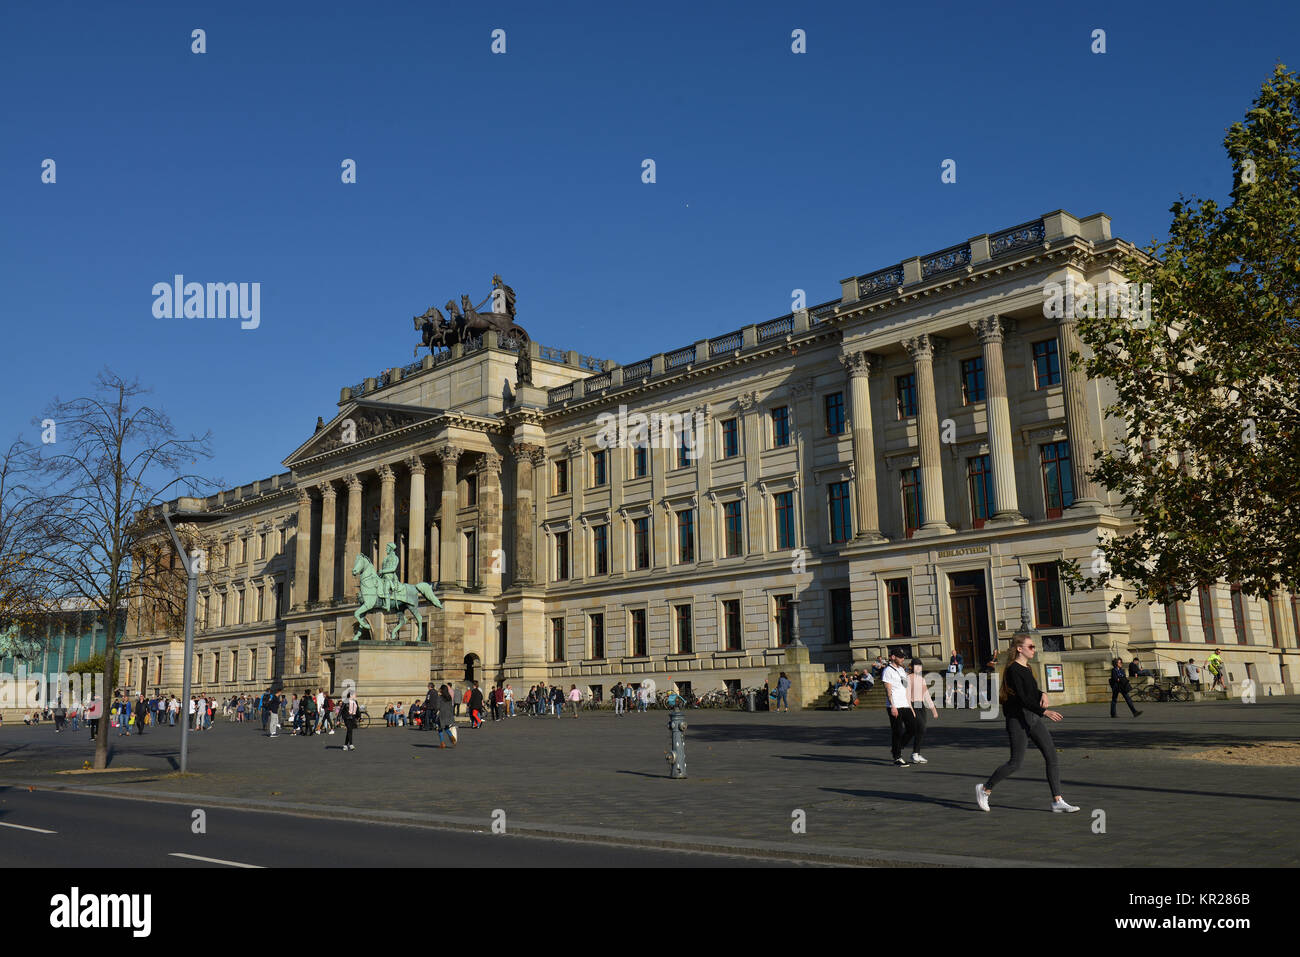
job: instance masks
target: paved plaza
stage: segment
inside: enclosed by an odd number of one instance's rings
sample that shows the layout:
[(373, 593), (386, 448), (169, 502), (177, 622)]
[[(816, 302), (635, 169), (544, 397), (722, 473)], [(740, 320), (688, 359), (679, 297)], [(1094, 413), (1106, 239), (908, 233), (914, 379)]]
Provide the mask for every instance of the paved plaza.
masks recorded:
[[(1020, 772), (997, 789), (990, 815), (976, 810), (972, 791), (1008, 754), (1003, 722), (980, 720), (978, 711), (943, 711), (930, 727), (925, 766), (892, 767), (884, 711), (775, 713), (689, 712), (687, 780), (667, 777), (667, 714), (584, 713), (578, 718), (515, 718), (475, 731), (463, 726), (457, 750), (439, 750), (435, 734), (376, 726), (357, 733), (357, 751), (342, 752), (342, 733), (325, 737), (261, 736), (260, 725), (219, 722), (212, 731), (191, 735), (190, 776), (175, 775), (180, 730), (163, 728), (129, 738), (112, 736), (113, 766), (145, 769), (101, 775), (61, 775), (92, 756), (88, 735), (9, 725), (0, 730), (0, 783), (177, 801), (196, 807), (273, 808), (331, 817), (488, 830), (498, 809), (509, 833), (575, 837), (626, 844), (760, 852), (765, 856), (882, 864), (1117, 866), (1293, 866), (1300, 862), (1300, 767), (1238, 766), (1187, 759), (1194, 751), (1300, 738), (1300, 698), (1267, 697), (1258, 702), (1152, 703), (1140, 718), (1109, 718), (1106, 705), (1063, 706), (1064, 722), (1053, 727), (1066, 799), (1083, 809), (1072, 815), (1051, 814), (1041, 756), (1031, 749)], [(793, 831), (801, 810), (807, 832)]]

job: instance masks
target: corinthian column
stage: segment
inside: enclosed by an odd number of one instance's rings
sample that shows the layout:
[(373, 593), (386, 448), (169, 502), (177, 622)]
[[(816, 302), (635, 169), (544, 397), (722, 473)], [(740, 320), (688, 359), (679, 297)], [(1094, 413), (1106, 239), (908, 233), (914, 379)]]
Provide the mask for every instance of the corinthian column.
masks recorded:
[(458, 588), (460, 583), (457, 532), (457, 514), (459, 508), (457, 478), (457, 465), (463, 449), (453, 446), (445, 446), (436, 450), (442, 464), (441, 516), (440, 525), (440, 585), (444, 589)]
[(915, 363), (918, 407), (917, 426), (922, 488), (922, 528), (915, 534), (919, 536), (953, 534), (954, 530), (946, 523), (942, 481), (939, 434), (933, 370), (933, 362), (938, 338), (927, 333), (902, 341)]
[(311, 500), (309, 492), (304, 488), (299, 488), (297, 496), (298, 513), (295, 537), (295, 569), (292, 589), (293, 605), (302, 608), (309, 601), (311, 568), (310, 560), (311, 544)]
[(349, 591), (348, 583), (351, 579), (352, 564), (361, 550), (362, 499), (363, 485), (358, 475), (350, 474), (345, 479), (347, 490), (347, 510), (345, 531), (344, 570), (344, 593)]
[(516, 462), (515, 517), (515, 547), (514, 566), (510, 581), (516, 584), (525, 585), (532, 583), (534, 571), (533, 510), (534, 466), (542, 461), (543, 451), (539, 446), (520, 443), (510, 446)]
[(1103, 504), (1097, 487), (1087, 475), (1094, 447), (1091, 437), (1085, 399), (1085, 376), (1081, 369), (1076, 368), (1070, 357), (1073, 353), (1083, 353), (1083, 345), (1077, 333), (1077, 324), (1075, 316), (1062, 314), (1058, 319), (1058, 341), (1066, 419), (1067, 434), (1069, 442), (1075, 506), (1098, 508)]
[(321, 537), (318, 568), (318, 594), (321, 602), (332, 601), (334, 593), (335, 567), (335, 528), (336, 494), (332, 481), (324, 481), (318, 487), (322, 496)]
[(389, 542), (395, 543), (395, 473), (389, 465), (383, 464), (377, 469), (381, 484), (379, 544), (378, 552), (381, 562), (386, 552)]
[(988, 437), (993, 473), (994, 495), (994, 510), (989, 524), (1022, 524), (1028, 521), (1019, 511), (1014, 469), (1014, 461), (1005, 368), (1002, 344), (1004, 331), (1000, 317), (995, 315), (970, 321), (970, 327), (976, 331), (982, 345), (985, 378)]
[(887, 539), (880, 533), (873, 432), (869, 393), (869, 375), (874, 356), (864, 350), (839, 357), (848, 372), (849, 382), (851, 436), (854, 470), (856, 540), (866, 542), (881, 542)]
[(406, 570), (406, 581), (411, 584), (421, 581), (424, 573), (425, 539), (425, 466), (417, 454), (406, 460), (410, 473), (410, 497), (408, 519), (408, 562)]

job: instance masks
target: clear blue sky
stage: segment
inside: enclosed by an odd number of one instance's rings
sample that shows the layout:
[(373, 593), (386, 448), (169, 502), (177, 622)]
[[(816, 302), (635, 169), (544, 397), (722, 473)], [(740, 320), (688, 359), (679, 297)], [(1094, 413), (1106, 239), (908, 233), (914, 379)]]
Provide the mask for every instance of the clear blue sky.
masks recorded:
[[(790, 311), (790, 290), (804, 288), (812, 304), (839, 296), (838, 280), (1065, 207), (1078, 215), (1107, 211), (1117, 235), (1142, 243), (1164, 234), (1178, 193), (1226, 196), (1231, 176), (1220, 142), (1279, 60), (1300, 69), (1300, 3), (714, 3), (73, 3), (14, 1), (0, 6), (0, 258), (6, 382), (0, 437), (39, 435), (30, 421), (51, 397), (85, 394), (101, 366), (143, 379), (182, 431), (213, 429), (216, 455), (208, 470), (234, 485), (267, 475), (335, 409), (340, 387), (412, 359), (412, 316), (464, 292), (481, 301), (497, 271), (518, 291), (520, 321), (538, 341), (624, 362)], [(154, 319), (152, 285), (179, 273), (196, 282), (261, 282), (261, 328), (243, 332), (235, 321)], [(339, 182), (344, 158), (358, 162), (357, 184)], [(957, 184), (940, 183), (940, 163), (957, 160)], [(506, 55), (490, 53), (492, 29), (506, 30)], [(1092, 29), (1106, 30), (1107, 53), (1090, 53)], [(206, 30), (207, 53), (191, 54), (192, 29)], [(57, 161), (57, 183), (41, 184), (41, 161)], [(807, 31), (807, 54), (790, 52), (793, 29)], [(641, 183), (642, 159), (656, 160), (657, 183)]]

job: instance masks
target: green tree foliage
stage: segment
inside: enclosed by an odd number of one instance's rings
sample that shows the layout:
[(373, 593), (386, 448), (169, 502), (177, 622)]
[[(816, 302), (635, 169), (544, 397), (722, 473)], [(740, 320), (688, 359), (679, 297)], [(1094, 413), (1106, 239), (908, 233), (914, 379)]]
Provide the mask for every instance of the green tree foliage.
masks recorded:
[(1093, 478), (1121, 497), (1136, 523), (1131, 532), (1101, 541), (1108, 569), (1095, 564), (1090, 577), (1069, 573), (1072, 587), (1103, 588), (1112, 576), (1134, 587), (1127, 602), (1185, 600), (1200, 582), (1239, 582), (1246, 593), (1263, 597), (1279, 586), (1300, 589), (1300, 314), (1300, 78), (1279, 64), (1242, 122), (1234, 123), (1223, 140), (1235, 174), (1230, 204), (1223, 206), (1211, 199), (1182, 198), (1173, 205), (1169, 239), (1141, 251), (1128, 270), (1130, 282), (1151, 284), (1151, 320), (1092, 315), (1079, 318), (1078, 332), (1093, 354), (1081, 363), (1089, 376), (1113, 381), (1118, 397), (1108, 411), (1127, 423), (1127, 440), (1097, 457)]

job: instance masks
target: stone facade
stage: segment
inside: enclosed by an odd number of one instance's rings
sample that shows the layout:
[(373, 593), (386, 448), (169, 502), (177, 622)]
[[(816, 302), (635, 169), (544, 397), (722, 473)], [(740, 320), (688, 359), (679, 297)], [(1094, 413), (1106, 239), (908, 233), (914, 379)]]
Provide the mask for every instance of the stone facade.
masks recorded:
[[(1066, 356), (1080, 347), (1073, 323), (1044, 318), (1043, 286), (1050, 281), (1118, 282), (1131, 245), (1112, 236), (1106, 215), (1079, 220), (1059, 210), (1023, 225), (842, 282), (842, 298), (622, 366), (530, 343), (534, 385), (515, 383), (516, 346), (493, 334), (342, 390), (337, 415), (284, 461), (290, 472), (190, 504), (218, 515), (207, 531), (223, 541), (201, 582), (194, 687), (217, 693), (338, 685), (353, 630), (358, 553), (378, 564), (388, 541), (398, 543), (402, 580), (434, 582), (445, 610), (423, 608), (428, 670), (403, 646), (410, 694), (422, 693), (428, 679), (574, 683), (606, 691), (620, 679), (688, 682), (696, 693), (729, 682), (759, 686), (787, 660), (788, 600), (798, 596), (798, 633), (814, 661), (829, 669), (863, 665), (895, 643), (936, 664), (962, 649), (969, 665), (1005, 643), (1021, 618), (1018, 577), (1031, 578), (1029, 616), (1063, 658), (1097, 672), (1114, 653), (1173, 672), (1176, 658), (1203, 660), (1217, 641), (1237, 682), (1250, 676), (1261, 694), (1296, 690), (1298, 603), (1285, 593), (1266, 603), (1243, 599), (1224, 585), (1179, 606), (1173, 628), (1162, 606), (1109, 610), (1109, 594), (1068, 594), (1051, 569), (1061, 557), (1090, 565), (1099, 533), (1125, 528), (1125, 518), (1083, 472), (1091, 454), (1121, 433), (1104, 414), (1109, 388), (1070, 368)], [(131, 615), (123, 657), (163, 663), (163, 686), (180, 688), (181, 636), (154, 634)], [(638, 431), (639, 415), (672, 426)], [(1203, 604), (1214, 620), (1212, 638), (1200, 619)], [(385, 671), (385, 696), (402, 684)]]

